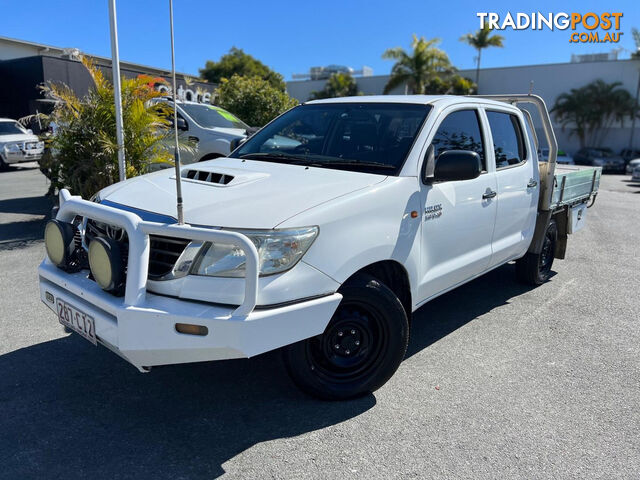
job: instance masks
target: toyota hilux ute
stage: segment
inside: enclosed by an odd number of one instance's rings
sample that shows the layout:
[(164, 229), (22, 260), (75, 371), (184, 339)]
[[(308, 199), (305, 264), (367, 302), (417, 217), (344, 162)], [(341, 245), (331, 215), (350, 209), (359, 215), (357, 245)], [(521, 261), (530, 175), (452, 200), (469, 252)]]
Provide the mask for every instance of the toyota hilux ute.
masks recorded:
[[(234, 150), (229, 157), (182, 167), (181, 172), (185, 224), (176, 222), (176, 172), (165, 170), (112, 185), (87, 201), (61, 190), (59, 210), (45, 228), (46, 258), (39, 267), (40, 297), (62, 323), (94, 344), (103, 344), (142, 371), (161, 365), (250, 357), (281, 347), (289, 374), (301, 389), (320, 398), (345, 399), (378, 389), (393, 375), (406, 353), (412, 313), (432, 299), (507, 262), (515, 261), (518, 280), (537, 286), (549, 279), (554, 258), (565, 257), (568, 235), (584, 227), (588, 207), (596, 200), (601, 168), (556, 165), (557, 145), (544, 101), (535, 95), (511, 95), (488, 97), (426, 96), (372, 96), (311, 101), (287, 111)], [(538, 110), (549, 151), (547, 162), (537, 160), (538, 141), (527, 105)]]

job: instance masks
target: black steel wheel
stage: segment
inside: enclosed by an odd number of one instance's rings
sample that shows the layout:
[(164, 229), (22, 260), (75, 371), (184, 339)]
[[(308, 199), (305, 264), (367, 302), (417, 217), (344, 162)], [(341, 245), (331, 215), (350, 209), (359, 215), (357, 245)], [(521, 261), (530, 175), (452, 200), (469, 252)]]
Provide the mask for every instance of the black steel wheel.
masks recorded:
[(398, 368), (406, 352), (409, 331), (407, 315), (400, 301), (387, 286), (369, 275), (357, 275), (340, 289), (343, 299), (325, 330), (322, 334), (284, 348), (284, 359), (292, 379), (304, 391), (322, 399), (344, 399), (359, 396), (375, 390), (384, 384)]
[(541, 252), (538, 254), (527, 253), (524, 257), (516, 261), (516, 273), (519, 280), (524, 283), (532, 285), (539, 285), (547, 281), (551, 275), (551, 270), (555, 256), (555, 252), (557, 240), (557, 226), (556, 221), (552, 219), (546, 229)]

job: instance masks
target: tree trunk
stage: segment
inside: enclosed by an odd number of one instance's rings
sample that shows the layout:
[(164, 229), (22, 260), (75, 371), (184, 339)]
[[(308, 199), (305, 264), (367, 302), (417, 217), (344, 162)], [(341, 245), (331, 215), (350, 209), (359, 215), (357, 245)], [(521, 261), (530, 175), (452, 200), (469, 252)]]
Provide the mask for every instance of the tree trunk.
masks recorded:
[(476, 69), (476, 89), (478, 94), (480, 93), (479, 90), (479, 77), (481, 58), (481, 50), (483, 49), (478, 48), (477, 68)]

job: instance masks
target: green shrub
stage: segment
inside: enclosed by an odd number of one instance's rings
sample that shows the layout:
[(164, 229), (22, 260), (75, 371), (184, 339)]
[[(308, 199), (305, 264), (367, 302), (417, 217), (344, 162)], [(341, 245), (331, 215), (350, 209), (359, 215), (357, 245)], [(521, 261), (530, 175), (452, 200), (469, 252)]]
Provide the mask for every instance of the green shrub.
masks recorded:
[[(47, 121), (55, 123), (57, 130), (51, 145), (51, 155), (46, 160), (46, 169), (54, 187), (67, 188), (74, 194), (88, 198), (101, 189), (119, 180), (114, 97), (113, 86), (89, 60), (83, 57), (82, 61), (88, 70), (94, 82), (94, 86), (85, 97), (79, 98), (67, 85), (48, 82), (42, 88), (45, 94), (57, 102)], [(126, 174), (128, 178), (147, 173), (152, 164), (165, 163), (169, 166), (173, 164), (173, 151), (169, 137), (173, 133), (166, 118), (170, 113), (165, 102), (153, 104), (149, 101), (167, 94), (156, 91), (152, 86), (154, 80), (145, 76), (137, 78), (123, 78), (121, 83)]]
[(234, 75), (229, 79), (223, 77), (216, 92), (217, 98), (217, 104), (223, 108), (232, 112), (251, 126), (261, 127), (280, 114), (296, 105), (297, 101), (273, 86), (267, 81), (257, 76), (245, 77)]

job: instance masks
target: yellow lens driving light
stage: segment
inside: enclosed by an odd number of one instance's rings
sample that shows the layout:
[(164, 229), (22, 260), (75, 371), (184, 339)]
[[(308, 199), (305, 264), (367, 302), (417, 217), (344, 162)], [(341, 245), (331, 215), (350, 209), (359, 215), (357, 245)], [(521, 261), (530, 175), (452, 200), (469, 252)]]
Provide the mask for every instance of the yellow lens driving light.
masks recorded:
[(53, 264), (59, 267), (63, 268), (67, 266), (69, 262), (69, 258), (73, 250), (74, 226), (68, 223), (55, 220), (51, 220), (46, 224), (44, 237), (47, 255)]
[(120, 246), (115, 240), (98, 237), (91, 241), (88, 254), (90, 269), (95, 280), (101, 288), (107, 291), (114, 291), (119, 290), (122, 286), (123, 273), (122, 258)]

